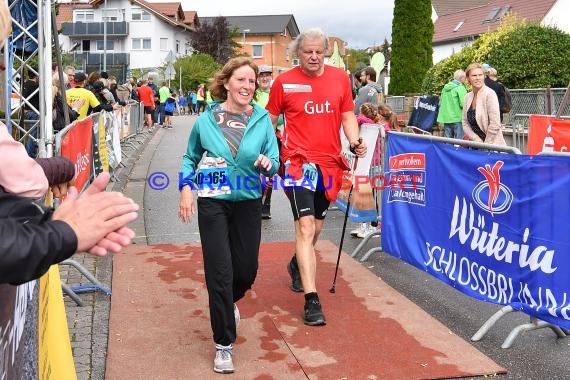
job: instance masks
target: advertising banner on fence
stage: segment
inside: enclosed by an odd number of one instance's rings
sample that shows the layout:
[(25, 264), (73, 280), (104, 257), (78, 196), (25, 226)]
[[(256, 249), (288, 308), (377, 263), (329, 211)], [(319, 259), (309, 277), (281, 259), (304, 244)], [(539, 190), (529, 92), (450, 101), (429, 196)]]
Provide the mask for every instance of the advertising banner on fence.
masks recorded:
[(511, 306), (528, 314), (568, 329), (570, 324), (570, 225), (567, 220), (570, 213), (570, 160), (566, 157), (517, 155), (479, 151), (421, 139), (413, 136), (389, 135), (385, 171), (389, 182), (396, 184), (384, 190), (382, 217), (383, 224), (382, 243), (383, 250), (411, 264), (472, 297), (499, 304)]
[(122, 119), (120, 135), (120, 139), (124, 139), (128, 136), (136, 132), (135, 131), (134, 125), (136, 122), (136, 118), (133, 118), (133, 114), (138, 111), (138, 107), (133, 107), (128, 105), (123, 108), (122, 113)]
[(568, 152), (570, 149), (570, 120), (557, 119), (551, 116), (541, 115), (531, 115), (529, 118), (529, 133), (527, 150), (529, 154), (537, 154), (541, 152)]
[(38, 326), (39, 334), (39, 379), (44, 380), (49, 380), (66, 379), (73, 380), (77, 378), (74, 365), (62, 292), (61, 286), (61, 282), (58, 265), (52, 265), (49, 270), (40, 280), (40, 289), (39, 322)]
[[(105, 122), (105, 117), (102, 112), (90, 117), (93, 119), (93, 160), (94, 174), (96, 176), (102, 172), (109, 172), (109, 164), (106, 139)], [(108, 114), (107, 117), (114, 117), (113, 114)]]
[(38, 379), (38, 303), (39, 293), (36, 280), (17, 286), (5, 284), (0, 284), (0, 379)]
[(76, 176), (75, 179), (75, 185), (80, 191), (90, 178), (93, 164), (92, 151), (93, 130), (92, 132), (93, 120), (89, 117), (80, 121), (76, 121), (74, 127), (67, 131), (62, 141), (61, 152), (61, 156), (67, 157), (74, 163)]
[(105, 118), (106, 143), (108, 152), (109, 168), (116, 169), (121, 162), (122, 156), (121, 149), (120, 132), (122, 116), (122, 111), (116, 110), (110, 117), (110, 115)]

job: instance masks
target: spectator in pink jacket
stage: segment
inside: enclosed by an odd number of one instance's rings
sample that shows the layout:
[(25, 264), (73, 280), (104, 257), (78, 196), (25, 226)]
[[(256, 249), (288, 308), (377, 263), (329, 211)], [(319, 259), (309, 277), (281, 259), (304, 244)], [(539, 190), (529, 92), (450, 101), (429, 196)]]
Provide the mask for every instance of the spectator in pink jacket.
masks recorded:
[(472, 87), (472, 91), (467, 94), (464, 99), (462, 124), (466, 136), (472, 141), (505, 146), (507, 145), (503, 136), (502, 131), (500, 112), (497, 94), (490, 88), (486, 86), (484, 80), (485, 78), (483, 65), (479, 63), (472, 63), (467, 67), (466, 72), (467, 79)]
[(29, 157), (23, 144), (14, 140), (8, 131), (6, 125), (0, 122), (0, 154), (2, 158), (0, 165), (0, 184), (6, 192), (32, 198), (40, 198), (48, 191), (48, 181), (41, 166), (33, 159)]
[(40, 198), (45, 195), (49, 187), (51, 187), (54, 197), (59, 198), (63, 196), (67, 193), (67, 187), (73, 179), (75, 174), (75, 169), (73, 163), (68, 159), (64, 157), (39, 158), (34, 160), (27, 155), (25, 148), (22, 144), (14, 140), (8, 131), (6, 126), (0, 122), (0, 154), (2, 158), (0, 165), (0, 185), (7, 192), (13, 194), (35, 199)]

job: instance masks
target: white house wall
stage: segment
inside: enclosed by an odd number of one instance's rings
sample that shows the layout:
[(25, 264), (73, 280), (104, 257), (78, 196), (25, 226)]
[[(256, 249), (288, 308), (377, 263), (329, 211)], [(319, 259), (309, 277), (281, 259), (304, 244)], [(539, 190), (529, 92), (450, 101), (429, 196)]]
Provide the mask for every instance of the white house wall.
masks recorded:
[(550, 11), (547, 14), (543, 20), (542, 25), (549, 26), (555, 26), (569, 34), (570, 32), (570, 17), (562, 15), (568, 15), (570, 11), (570, 1), (566, 0), (558, 0), (554, 5)]
[(465, 41), (459, 41), (461, 42), (456, 42), (435, 46), (433, 48), (433, 63), (435, 64), (444, 59), (462, 50), (465, 46)]
[[(107, 50), (111, 53), (121, 53), (125, 52), (130, 54), (130, 69), (134, 69), (159, 67), (165, 64), (165, 59), (170, 50), (178, 57), (186, 55), (188, 49), (191, 45), (191, 37), (189, 32), (180, 26), (174, 26), (150, 11), (150, 21), (139, 20), (133, 21), (132, 16), (133, 10), (141, 9), (127, 0), (107, 0), (107, 10), (118, 9), (120, 15), (118, 21), (127, 21), (129, 25), (129, 35), (125, 37), (120, 37), (108, 36), (107, 39), (115, 41), (115, 45), (113, 50)], [(151, 38), (151, 48), (143, 50), (132, 50), (132, 44), (133, 39), (146, 39)], [(60, 34), (59, 38), (62, 51), (67, 52), (73, 47), (74, 43), (69, 37)], [(93, 9), (94, 15), (94, 22), (101, 22), (103, 19), (103, 4), (99, 7)], [(168, 41), (165, 49), (161, 49), (160, 44), (162, 38), (166, 38)], [(89, 51), (93, 53), (97, 52), (96, 45), (93, 41)], [(180, 41), (180, 48), (178, 53), (176, 50), (176, 40)], [(81, 45), (75, 50), (82, 51)], [(75, 39), (80, 43), (82, 39), (87, 39), (89, 38)], [(101, 38), (91, 39), (94, 41)]]

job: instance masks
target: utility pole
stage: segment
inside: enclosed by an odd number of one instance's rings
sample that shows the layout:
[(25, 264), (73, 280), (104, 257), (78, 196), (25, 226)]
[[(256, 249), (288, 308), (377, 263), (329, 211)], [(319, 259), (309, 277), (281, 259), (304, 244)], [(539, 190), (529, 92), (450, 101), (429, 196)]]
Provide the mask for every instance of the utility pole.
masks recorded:
[(107, 4), (107, 0), (104, 1), (103, 18), (103, 48), (103, 67), (102, 71), (107, 71), (106, 65), (107, 57), (107, 24), (106, 20)]

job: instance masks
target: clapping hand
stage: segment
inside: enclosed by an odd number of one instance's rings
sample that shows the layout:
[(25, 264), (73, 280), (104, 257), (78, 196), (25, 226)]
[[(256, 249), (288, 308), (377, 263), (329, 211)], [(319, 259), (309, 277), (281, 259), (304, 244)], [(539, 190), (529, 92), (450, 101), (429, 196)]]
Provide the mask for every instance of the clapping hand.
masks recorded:
[(68, 224), (73, 230), (77, 238), (77, 251), (87, 251), (94, 255), (101, 256), (105, 255), (108, 251), (117, 252), (123, 247), (128, 246), (135, 235), (133, 230), (125, 226), (137, 218), (139, 206), (131, 199), (118, 192), (104, 192), (110, 179), (110, 175), (104, 172), (97, 177), (84, 193), (78, 195), (78, 190), (73, 186), (68, 189), (67, 197), (55, 211), (52, 220), (60, 220)]

